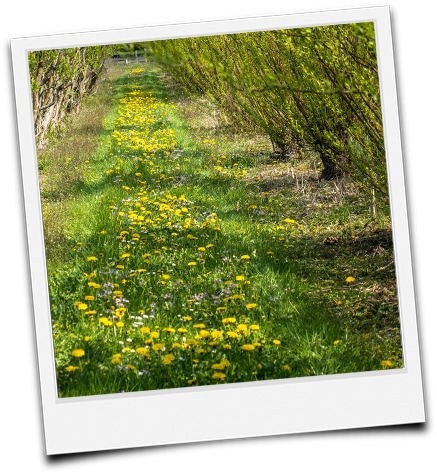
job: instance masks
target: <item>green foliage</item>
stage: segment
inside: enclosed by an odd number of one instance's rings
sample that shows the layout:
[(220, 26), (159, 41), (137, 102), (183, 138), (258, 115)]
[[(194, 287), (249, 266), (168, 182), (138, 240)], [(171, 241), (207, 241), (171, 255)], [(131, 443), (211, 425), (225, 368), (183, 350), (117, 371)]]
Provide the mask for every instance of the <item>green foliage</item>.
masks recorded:
[(94, 89), (98, 77), (102, 71), (105, 58), (112, 51), (112, 47), (104, 46), (93, 46), (91, 47), (34, 51), (28, 53), (28, 58), (33, 106), (35, 133), (38, 148), (46, 143), (48, 133), (54, 131), (65, 115), (77, 109), (83, 95), (89, 93)]
[(269, 135), (277, 158), (299, 158), (301, 149), (308, 148), (319, 153), (324, 166), (322, 177), (331, 178), (346, 173), (370, 193), (377, 193), (382, 203), (387, 202), (387, 180), (375, 41), (373, 22), (275, 31), (267, 31), (151, 42), (148, 46), (149, 53), (162, 64), (188, 92), (205, 94), (219, 106), (233, 126), (242, 129), (261, 130)]

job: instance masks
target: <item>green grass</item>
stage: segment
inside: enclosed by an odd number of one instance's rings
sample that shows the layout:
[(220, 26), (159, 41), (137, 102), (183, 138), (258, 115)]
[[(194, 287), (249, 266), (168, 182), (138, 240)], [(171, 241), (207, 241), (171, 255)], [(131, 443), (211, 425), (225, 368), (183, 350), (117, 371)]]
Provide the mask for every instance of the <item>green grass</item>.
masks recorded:
[[(374, 217), (372, 205), (348, 182), (325, 183), (317, 181), (318, 157), (308, 156), (300, 163), (271, 163), (268, 140), (262, 136), (232, 132), (221, 124), (219, 115), (205, 99), (187, 97), (160, 71), (150, 64), (144, 67), (130, 66), (123, 72), (111, 69), (106, 81), (67, 128), (64, 135), (39, 156), (58, 387), (60, 397), (76, 396), (378, 370), (403, 366), (389, 217), (381, 213)], [(90, 116), (93, 126), (76, 124)], [(78, 129), (87, 131), (88, 141), (82, 141)]]

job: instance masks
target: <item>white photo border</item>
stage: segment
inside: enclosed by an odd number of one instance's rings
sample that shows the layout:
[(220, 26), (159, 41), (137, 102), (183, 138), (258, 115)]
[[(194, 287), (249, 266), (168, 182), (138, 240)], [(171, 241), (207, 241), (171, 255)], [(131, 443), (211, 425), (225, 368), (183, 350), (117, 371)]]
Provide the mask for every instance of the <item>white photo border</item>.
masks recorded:
[[(147, 27), (61, 34), (11, 39), (12, 58), (30, 267), (46, 454), (51, 455), (260, 436), (417, 423), (425, 422), (425, 415), (407, 210), (389, 6), (373, 7), (164, 25), (153, 25)], [(375, 25), (383, 112), (383, 123), (387, 160), (404, 360), (404, 369), (247, 383), (61, 399), (57, 397), (56, 379), (44, 245), (43, 231), (27, 52), (36, 50), (123, 43), (182, 37), (359, 22), (373, 21)]]

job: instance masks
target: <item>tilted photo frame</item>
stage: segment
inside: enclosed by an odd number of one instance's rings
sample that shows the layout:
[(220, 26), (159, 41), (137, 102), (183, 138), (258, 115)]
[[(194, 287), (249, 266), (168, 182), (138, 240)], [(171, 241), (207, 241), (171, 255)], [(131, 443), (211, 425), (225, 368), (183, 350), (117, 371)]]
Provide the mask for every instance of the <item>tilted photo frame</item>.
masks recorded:
[[(33, 303), (46, 451), (48, 455), (285, 434), (419, 423), (425, 419), (413, 277), (392, 39), (389, 7), (366, 8), (164, 25), (154, 25), (138, 28), (72, 33), (12, 39), (11, 43)], [(199, 318), (195, 328), (182, 325), (192, 317), (178, 315), (182, 324), (158, 328), (161, 334), (182, 334), (167, 354), (160, 353), (166, 346), (149, 336), (159, 321), (151, 319), (151, 310), (136, 308), (129, 318), (137, 319), (131, 330), (141, 327), (147, 340), (142, 351), (128, 349), (133, 333), (126, 332), (120, 351), (102, 371), (112, 371), (131, 350), (137, 360), (141, 355), (148, 363), (139, 369), (127, 362), (120, 371), (136, 371), (138, 378), (151, 378), (152, 363), (160, 366), (163, 375), (179, 359), (186, 368), (185, 349), (190, 348), (191, 359), (198, 340), (208, 348), (237, 349), (252, 371), (238, 380), (239, 361), (217, 360), (203, 363), (198, 353), (189, 363), (200, 368), (215, 368), (210, 384), (203, 382), (205, 369), (171, 386), (168, 375), (160, 380), (163, 386), (142, 386), (138, 389), (100, 392), (76, 395), (73, 382), (71, 392), (64, 396), (60, 388), (61, 373), (67, 382), (81, 371), (87, 349), (67, 346), (77, 365), (56, 361), (55, 323), (54, 314), (63, 315), (64, 307), (53, 304), (47, 269), (47, 244), (44, 232), (44, 214), (41, 204), (40, 164), (36, 130), (34, 85), (29, 60), (29, 52), (141, 43), (179, 39), (298, 29), (372, 22), (374, 30), (393, 245), (402, 357), (395, 366), (390, 359), (383, 359), (380, 367), (373, 369), (312, 371), (287, 377), (287, 373), (300, 364), (297, 355), (290, 365), (274, 351), (287, 343), (266, 330), (259, 338), (260, 322), (268, 327), (275, 318), (274, 311), (268, 318), (259, 313), (259, 321), (246, 316), (257, 306), (260, 313), (264, 301), (257, 294), (229, 293), (226, 298), (234, 298), (244, 311), (239, 327), (232, 332), (217, 325), (234, 323), (234, 316), (216, 318), (217, 326), (208, 327), (212, 320)], [(123, 328), (122, 318), (129, 314), (128, 307), (115, 298), (113, 286), (108, 314), (93, 314), (90, 303), (96, 298), (93, 294), (74, 304), (74, 311), (87, 322), (94, 321), (102, 336), (107, 322), (114, 334)], [(131, 77), (140, 70), (137, 52), (125, 58), (113, 53), (112, 61), (132, 64)], [(282, 216), (280, 226), (297, 239), (298, 220)], [(162, 266), (156, 268), (160, 280), (153, 283), (163, 290), (172, 276)], [(124, 219), (128, 215), (130, 226), (137, 226), (141, 220), (131, 209), (113, 214)], [(244, 254), (242, 247), (240, 256), (221, 255), (223, 259), (255, 260), (257, 254)], [(179, 210), (172, 219), (187, 212), (188, 200), (179, 196)], [(87, 269), (87, 286), (99, 288), (91, 268)], [(356, 280), (348, 269), (342, 281), (346, 288)], [(339, 339), (331, 342), (332, 348), (321, 356), (334, 354), (342, 343)], [(326, 236), (322, 244), (330, 250), (338, 238)], [(234, 280), (240, 282), (249, 279), (235, 266)], [(211, 167), (221, 178), (225, 173), (217, 159)], [(183, 151), (176, 148), (169, 157), (163, 152), (166, 160), (178, 159)], [(203, 264), (203, 254), (186, 264), (193, 267)], [(160, 295), (163, 307), (170, 313), (170, 304), (166, 294)], [(254, 360), (255, 351), (266, 354), (266, 363)], [(210, 213), (204, 227), (208, 227), (220, 217)], [(181, 339), (187, 331), (193, 331), (193, 343)], [(240, 343), (218, 341), (226, 334)], [(353, 94), (345, 81), (341, 95)], [(195, 293), (191, 304), (194, 312), (200, 293)], [(161, 202), (161, 213), (173, 198), (166, 195), (167, 202)], [(294, 89), (288, 83), (287, 88), (298, 95), (308, 91)], [(298, 184), (298, 173), (289, 168), (293, 180)], [(140, 237), (135, 237), (125, 250), (133, 248)], [(185, 276), (173, 282), (178, 285), (188, 282)], [(89, 254), (87, 260), (90, 265), (99, 258)], [(235, 364), (232, 378), (225, 366)], [(206, 252), (200, 242), (196, 245), (199, 253)], [(210, 313), (216, 315), (223, 307), (216, 306)], [(129, 259), (130, 253), (125, 251), (119, 259)], [(276, 362), (283, 372), (273, 373)], [(253, 340), (243, 339), (252, 331)], [(260, 209), (252, 204), (251, 211)], [(85, 335), (85, 345), (91, 337)], [(117, 135), (120, 142), (127, 139)], [(375, 248), (373, 253), (384, 252)]]

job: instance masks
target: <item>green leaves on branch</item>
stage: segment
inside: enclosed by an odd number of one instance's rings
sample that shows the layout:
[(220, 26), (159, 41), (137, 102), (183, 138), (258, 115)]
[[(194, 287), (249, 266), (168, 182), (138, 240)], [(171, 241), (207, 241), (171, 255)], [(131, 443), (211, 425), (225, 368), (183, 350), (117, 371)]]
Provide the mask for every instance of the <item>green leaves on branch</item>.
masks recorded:
[(92, 91), (103, 68), (104, 60), (113, 48), (109, 47), (95, 46), (91, 47), (38, 51), (30, 52), (28, 56), (32, 95), (36, 142), (39, 149), (46, 141), (48, 131), (55, 128), (61, 122), (65, 115), (77, 108), (83, 95)]
[(221, 108), (228, 121), (235, 127), (262, 131), (270, 137), (274, 151), (283, 150), (282, 159), (290, 159), (290, 153), (303, 147), (318, 152), (324, 167), (321, 177), (332, 178), (347, 174), (366, 190), (387, 199), (387, 180), (375, 37), (373, 22), (284, 30), (255, 32), (149, 42), (148, 51), (188, 92), (205, 94)]

